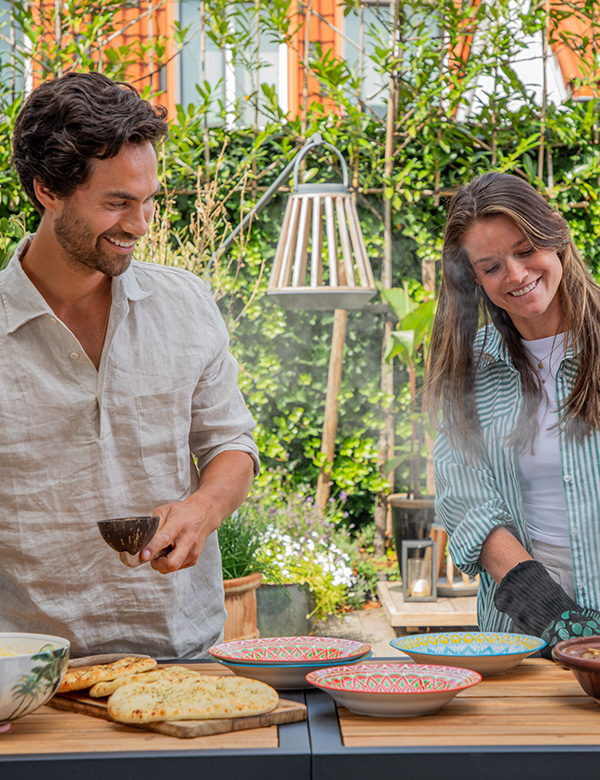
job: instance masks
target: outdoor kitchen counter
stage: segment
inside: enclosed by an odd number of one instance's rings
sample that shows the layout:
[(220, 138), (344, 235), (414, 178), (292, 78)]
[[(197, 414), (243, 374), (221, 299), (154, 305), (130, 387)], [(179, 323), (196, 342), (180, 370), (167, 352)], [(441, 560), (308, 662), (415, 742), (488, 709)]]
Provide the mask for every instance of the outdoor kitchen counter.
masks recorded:
[[(62, 711), (46, 706), (13, 723), (9, 732), (0, 735), (0, 779), (7, 780), (119, 780), (183, 780), (205, 778), (212, 780), (267, 780), (278, 776), (288, 780), (311, 780), (310, 749), (307, 721), (184, 739), (132, 728), (87, 715)], [(232, 674), (214, 661), (195, 665), (182, 660), (186, 665), (213, 673)], [(305, 703), (303, 691), (283, 691), (281, 697)]]
[[(584, 694), (570, 672), (549, 661), (531, 658), (505, 675), (489, 678), (461, 693), (437, 714), (413, 718), (372, 718), (353, 715), (319, 690), (281, 692), (283, 697), (307, 703), (308, 721), (185, 740), (133, 729), (91, 717), (44, 707), (14, 723), (10, 732), (0, 735), (0, 777), (9, 780), (106, 780), (111, 777), (132, 780), (186, 779), (239, 780), (362, 780), (498, 780), (553, 780), (557, 779), (596, 780), (600, 777), (600, 706)], [(217, 664), (201, 665), (209, 671), (222, 670)]]
[(507, 674), (483, 679), (481, 683), (462, 692), (438, 713), (421, 717), (382, 719), (355, 715), (344, 708), (338, 708), (327, 694), (316, 691), (307, 696), (313, 765), (312, 780), (365, 780), (391, 778), (402, 780), (501, 780), (557, 780), (561, 779), (596, 780), (600, 777), (600, 706), (584, 693), (571, 673), (549, 660), (528, 659)]

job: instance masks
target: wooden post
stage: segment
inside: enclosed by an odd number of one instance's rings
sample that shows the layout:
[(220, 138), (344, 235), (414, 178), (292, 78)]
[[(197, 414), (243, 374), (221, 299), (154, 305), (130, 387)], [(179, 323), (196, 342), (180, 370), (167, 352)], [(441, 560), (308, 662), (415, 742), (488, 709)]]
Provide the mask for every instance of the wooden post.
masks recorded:
[[(386, 128), (384, 175), (386, 180), (391, 179), (394, 162), (393, 156), (397, 106), (396, 68), (390, 73), (389, 84), (389, 93)], [(387, 493), (380, 493), (377, 497), (374, 511), (375, 527), (374, 549), (379, 555), (384, 551), (386, 534), (391, 530), (391, 509), (387, 505)], [(381, 276), (381, 282), (384, 288), (389, 289), (392, 285), (392, 215), (391, 200), (387, 198), (384, 202), (384, 249)], [(384, 411), (384, 422), (378, 444), (378, 469), (383, 473), (383, 465), (394, 453), (394, 436), (395, 420), (392, 400)], [(383, 328), (383, 338), (381, 368), (381, 387), (390, 400), (393, 395), (393, 368), (391, 363), (385, 360), (384, 355), (393, 330), (392, 323), (386, 318)], [(397, 63), (399, 55), (396, 38), (399, 22), (400, 0), (394, 0), (391, 9), (391, 28), (390, 45), (397, 55), (392, 59)], [(386, 475), (390, 484), (390, 491), (393, 492), (393, 473)]]
[(316, 506), (324, 513), (328, 502), (330, 493), (330, 465), (333, 461), (335, 453), (335, 441), (338, 417), (338, 396), (341, 384), (343, 359), (343, 352), (346, 334), (348, 311), (336, 308), (334, 315), (334, 320), (327, 386), (326, 399), (321, 451), (326, 456), (327, 462), (320, 472), (317, 483)]

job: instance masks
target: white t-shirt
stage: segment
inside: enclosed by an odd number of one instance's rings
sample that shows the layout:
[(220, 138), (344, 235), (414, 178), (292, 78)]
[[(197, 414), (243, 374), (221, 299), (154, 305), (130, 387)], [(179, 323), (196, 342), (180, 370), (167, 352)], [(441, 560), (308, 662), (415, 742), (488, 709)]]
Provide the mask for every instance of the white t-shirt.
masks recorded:
[(533, 451), (519, 454), (517, 458), (518, 474), (523, 496), (528, 528), (531, 538), (551, 545), (569, 547), (570, 543), (567, 522), (567, 515), (563, 489), (562, 469), (559, 450), (558, 410), (556, 390), (556, 372), (564, 356), (567, 333), (546, 338), (522, 342), (526, 350), (530, 355), (543, 382), (547, 398), (543, 399), (538, 408), (539, 431), (534, 442)]

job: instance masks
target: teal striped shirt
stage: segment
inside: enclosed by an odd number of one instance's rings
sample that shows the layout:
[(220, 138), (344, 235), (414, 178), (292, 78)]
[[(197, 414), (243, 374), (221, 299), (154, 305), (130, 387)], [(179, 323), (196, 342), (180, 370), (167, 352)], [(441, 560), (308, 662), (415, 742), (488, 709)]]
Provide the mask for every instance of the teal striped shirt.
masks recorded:
[[(516, 425), (523, 403), (521, 378), (511, 359), (505, 343), (496, 329), (490, 325), (475, 382), (475, 401), (483, 433), (485, 454), (470, 463), (449, 443), (442, 426), (436, 437), (434, 452), (436, 495), (436, 513), (448, 532), (448, 549), (457, 568), (470, 575), (480, 574), (477, 608), (479, 629), (487, 631), (513, 631), (512, 621), (507, 615), (496, 610), (493, 602), (497, 586), (478, 562), (482, 545), (493, 528), (503, 526), (508, 528), (531, 554), (532, 549), (518, 476), (516, 451), (505, 442)], [(562, 474), (577, 601), (580, 605), (598, 609), (600, 604), (600, 432), (587, 437), (581, 444), (566, 435), (561, 424), (559, 434)], [(557, 370), (556, 387), (559, 407), (569, 394), (577, 369), (577, 359), (572, 349), (568, 349)], [(481, 350), (485, 330), (480, 330), (475, 343), (475, 353)]]

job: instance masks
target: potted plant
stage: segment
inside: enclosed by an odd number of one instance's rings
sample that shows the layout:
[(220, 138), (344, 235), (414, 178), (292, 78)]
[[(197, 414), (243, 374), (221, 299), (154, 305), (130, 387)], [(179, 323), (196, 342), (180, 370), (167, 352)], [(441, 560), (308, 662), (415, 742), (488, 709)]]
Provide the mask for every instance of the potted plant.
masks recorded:
[(268, 566), (261, 554), (264, 528), (260, 521), (245, 503), (229, 517), (222, 522), (218, 530), (218, 536), (222, 562), (224, 594), (227, 617), (224, 630), (224, 641), (255, 638), (259, 636), (257, 621), (257, 599), (256, 592), (262, 582), (263, 572)]
[(433, 432), (424, 407), (422, 389), (431, 333), (437, 302), (432, 292), (426, 290), (417, 283), (404, 282), (403, 287), (388, 289), (380, 288), (383, 299), (397, 319), (396, 329), (392, 333), (385, 359), (390, 361), (396, 358), (402, 365), (406, 373), (407, 380), (403, 386), (400, 401), (406, 410), (402, 423), (405, 430), (404, 440), (395, 449), (397, 453), (385, 463), (384, 470), (400, 473), (405, 489), (388, 497), (388, 502), (392, 508), (392, 522), (395, 545), (400, 562), (400, 547), (402, 539), (425, 539), (429, 534), (433, 518), (434, 490), (431, 455)]
[(331, 500), (327, 514), (323, 516), (309, 487), (281, 484), (276, 474), (271, 485), (254, 487), (250, 506), (256, 514), (261, 513), (265, 523), (261, 554), (263, 558), (263, 583), (257, 593), (258, 611), (258, 626), (262, 636), (306, 635), (313, 631), (317, 621), (331, 614), (339, 613), (349, 604), (361, 600), (361, 585), (358, 581), (348, 549), (351, 543), (348, 534), (341, 501)]

